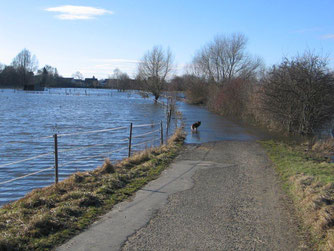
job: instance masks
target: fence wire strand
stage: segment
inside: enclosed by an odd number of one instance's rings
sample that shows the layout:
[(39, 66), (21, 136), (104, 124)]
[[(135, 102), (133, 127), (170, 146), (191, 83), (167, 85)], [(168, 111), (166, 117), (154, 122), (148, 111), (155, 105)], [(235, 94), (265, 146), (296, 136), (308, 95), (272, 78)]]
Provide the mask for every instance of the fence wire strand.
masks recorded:
[(0, 169), (2, 167), (4, 167), (20, 163), (35, 159), (45, 156), (52, 155), (55, 153), (44, 153), (46, 154), (42, 154), (28, 158), (17, 161), (12, 162), (0, 165)]
[(160, 129), (150, 132), (135, 136), (132, 136), (132, 138), (140, 138), (140, 137), (148, 135), (153, 134), (157, 132), (160, 132)]
[(74, 151), (82, 149), (86, 149), (98, 146), (103, 146), (117, 144), (124, 144), (126, 140), (127, 142), (128, 140), (129, 139), (125, 139), (123, 140), (122, 140), (118, 142), (109, 143), (103, 144), (98, 144), (87, 146), (78, 147), (74, 148), (66, 149), (58, 151), (58, 153), (68, 152), (70, 151)]
[[(73, 133), (58, 134), (57, 137), (63, 137), (76, 135), (96, 133), (112, 131), (127, 129), (129, 127), (118, 127), (116, 128), (111, 128), (99, 130), (88, 131)], [(100, 157), (106, 157), (106, 155), (128, 149), (128, 147), (124, 147), (109, 152), (98, 155), (82, 158), (74, 161), (70, 161), (60, 166), (63, 167), (70, 164), (77, 163), (82, 161)], [(12, 165), (21, 163), (46, 156), (53, 155), (54, 151), (49, 153), (41, 154), (28, 158), (0, 165), (0, 168)], [(6, 184), (14, 181), (18, 180), (44, 172), (55, 168), (53, 166), (48, 168), (44, 169), (12, 179), (6, 181), (0, 182), (0, 185)], [(109, 144), (95, 144), (95, 145), (79, 147), (57, 151), (60, 153), (77, 150), (91, 148), (97, 146), (104, 146)], [(133, 128), (149, 127), (153, 127), (161, 123), (153, 123), (151, 124), (134, 125)], [(135, 136), (132, 138), (138, 138), (156, 133), (161, 130), (159, 129), (154, 131)], [(136, 144), (132, 145), (133, 147), (138, 146), (152, 142), (158, 141), (160, 139), (153, 139)], [(32, 143), (36, 143), (34, 141), (28, 140), (27, 141), (23, 141), (9, 142), (4, 144)], [(115, 144), (119, 143), (123, 144), (129, 140), (128, 138), (110, 144)], [(36, 138), (33, 140), (53, 138), (53, 134), (52, 136), (48, 136)]]
[(5, 142), (1, 143), (0, 146), (2, 147), (6, 145), (19, 144), (24, 144), (35, 143), (39, 143), (41, 142), (36, 142), (36, 140), (51, 138), (53, 138), (53, 135), (49, 136), (46, 136), (35, 138), (28, 140), (21, 140), (17, 141)]
[(106, 155), (108, 155), (112, 153), (121, 151), (127, 149), (128, 149), (128, 147), (125, 147), (109, 152), (99, 155), (92, 156), (83, 158), (73, 161), (67, 162), (61, 165), (60, 167), (63, 167), (67, 165), (79, 162), (85, 160), (87, 160), (100, 157), (106, 157)]
[(146, 124), (138, 125), (133, 125), (133, 128), (147, 127), (151, 127), (149, 126), (154, 127), (155, 125), (159, 125), (159, 123), (154, 123), (150, 124)]
[(132, 145), (133, 147), (136, 146), (142, 145), (147, 143), (150, 142), (158, 141), (160, 139), (152, 139), (154, 140), (150, 140), (136, 144)]
[(0, 182), (0, 186), (1, 185), (12, 182), (16, 180), (22, 179), (27, 177), (35, 175), (39, 173), (44, 172), (48, 170), (54, 169), (54, 167), (48, 167), (50, 168), (43, 169), (36, 172), (31, 173), (26, 175), (11, 179), (12, 180), (8, 180), (6, 181)]
[(129, 127), (119, 127), (115, 128), (111, 128), (105, 129), (100, 130), (88, 131), (73, 133), (62, 134), (58, 134), (57, 137), (61, 137), (77, 135), (86, 134), (97, 133), (110, 131), (114, 131), (119, 130), (126, 129)]

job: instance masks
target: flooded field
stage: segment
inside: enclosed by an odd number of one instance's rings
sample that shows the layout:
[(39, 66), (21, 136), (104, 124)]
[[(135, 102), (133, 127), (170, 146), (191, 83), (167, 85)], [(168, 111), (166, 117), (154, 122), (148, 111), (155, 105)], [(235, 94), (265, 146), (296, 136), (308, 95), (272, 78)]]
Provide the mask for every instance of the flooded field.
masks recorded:
[[(160, 144), (160, 120), (166, 121), (166, 110), (161, 104), (154, 104), (153, 99), (144, 99), (134, 92), (118, 92), (114, 90), (90, 89), (50, 89), (43, 92), (29, 92), (13, 90), (0, 90), (0, 206), (9, 201), (18, 199), (34, 188), (47, 186), (54, 182), (54, 134), (58, 134), (59, 176), (60, 181), (76, 171), (90, 170), (102, 164), (106, 156), (113, 161), (126, 157), (128, 153), (128, 140), (130, 123), (133, 123), (133, 151), (137, 151), (149, 146)], [(4, 182), (29, 174), (43, 170), (49, 168), (49, 169), (35, 175), (5, 183)], [(137, 127), (137, 125), (155, 124), (141, 127)]]
[[(54, 134), (58, 134), (59, 181), (78, 171), (91, 170), (102, 164), (105, 158), (110, 158), (113, 162), (128, 156), (129, 123), (133, 123), (133, 151), (138, 151), (150, 146), (160, 144), (160, 121), (164, 121), (165, 130), (166, 112), (165, 107), (160, 104), (155, 104), (152, 98), (144, 99), (135, 92), (119, 92), (115, 90), (91, 89), (50, 89), (43, 92), (29, 92), (13, 90), (0, 90), (0, 206), (8, 202), (22, 197), (28, 192), (35, 188), (47, 186), (54, 182)], [(177, 102), (177, 108), (182, 114), (185, 130), (187, 134), (186, 143), (200, 143), (223, 140), (256, 140), (256, 132), (244, 128), (209, 111), (203, 107), (189, 105), (183, 102)], [(191, 124), (200, 120), (202, 123), (197, 133), (192, 133), (190, 129)], [(44, 170), (49, 169), (37, 174), (22, 179), (12, 180), (20, 177)], [(173, 115), (171, 123), (171, 132), (175, 127), (176, 119)]]

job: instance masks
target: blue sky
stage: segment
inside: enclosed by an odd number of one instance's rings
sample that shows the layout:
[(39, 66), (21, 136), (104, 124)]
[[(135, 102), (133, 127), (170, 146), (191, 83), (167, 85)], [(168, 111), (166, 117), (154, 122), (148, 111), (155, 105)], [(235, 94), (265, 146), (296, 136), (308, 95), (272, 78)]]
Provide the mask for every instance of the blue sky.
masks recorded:
[(25, 47), (37, 57), (40, 68), (47, 64), (57, 68), (62, 76), (70, 76), (78, 70), (86, 77), (94, 76), (101, 78), (108, 77), (116, 67), (133, 77), (138, 62), (145, 52), (155, 45), (169, 46), (175, 57), (178, 72), (182, 74), (182, 67), (191, 61), (194, 54), (217, 34), (228, 34), (239, 31), (248, 37), (248, 52), (262, 58), (267, 66), (280, 62), (283, 56), (293, 56), (308, 49), (330, 57), (330, 67), (334, 68), (334, 0), (289, 0), (274, 1), (268, 0), (175, 0), (80, 0), (1, 0), (0, 7), (0, 63), (10, 64), (13, 58)]

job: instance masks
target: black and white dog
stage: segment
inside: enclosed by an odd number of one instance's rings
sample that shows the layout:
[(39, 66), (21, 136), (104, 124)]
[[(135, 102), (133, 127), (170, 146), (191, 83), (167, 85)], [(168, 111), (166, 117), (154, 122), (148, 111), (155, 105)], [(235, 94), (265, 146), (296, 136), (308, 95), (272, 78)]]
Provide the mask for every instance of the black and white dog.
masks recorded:
[(191, 131), (193, 131), (197, 132), (197, 128), (201, 125), (201, 121), (199, 121), (191, 125)]

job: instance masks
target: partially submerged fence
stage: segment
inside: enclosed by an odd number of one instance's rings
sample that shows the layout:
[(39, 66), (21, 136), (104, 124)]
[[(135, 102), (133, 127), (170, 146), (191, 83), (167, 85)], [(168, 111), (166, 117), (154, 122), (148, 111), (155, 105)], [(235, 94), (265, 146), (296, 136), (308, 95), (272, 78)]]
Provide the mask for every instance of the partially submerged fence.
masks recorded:
[[(53, 139), (53, 151), (37, 155), (27, 158), (2, 164), (0, 164), (0, 168), (17, 165), (32, 160), (39, 159), (46, 156), (53, 156), (54, 160), (54, 165), (40, 170), (7, 180), (0, 182), (0, 186), (44, 172), (54, 169), (54, 182), (58, 184), (59, 178), (59, 171), (66, 166), (77, 163), (103, 157), (106, 158), (112, 154), (123, 151), (125, 152), (124, 157), (130, 157), (135, 147), (143, 146), (148, 147), (156, 146), (155, 142), (159, 142), (161, 146), (164, 142), (163, 125), (162, 121), (158, 123), (135, 125), (131, 122), (129, 127), (120, 127), (97, 130), (60, 134), (55, 134), (51, 136), (42, 137), (38, 139)], [(114, 142), (101, 144), (86, 145), (63, 149), (60, 149), (59, 138), (64, 138), (72, 136), (115, 132), (125, 130), (129, 129), (129, 136)], [(105, 147), (112, 144), (113, 145), (117, 144), (121, 146), (114, 150), (101, 153), (97, 155), (85, 157), (69, 161), (59, 165), (60, 158), (60, 154), (73, 151), (84, 150), (95, 147)], [(134, 133), (136, 128), (150, 128), (150, 131), (139, 134)], [(9, 142), (8, 144), (25, 143), (24, 141)], [(146, 139), (143, 141), (138, 141), (142, 139)]]

